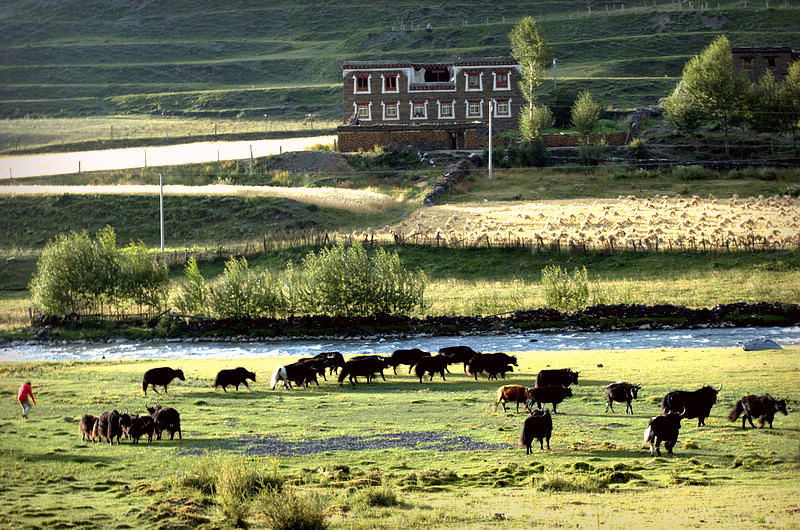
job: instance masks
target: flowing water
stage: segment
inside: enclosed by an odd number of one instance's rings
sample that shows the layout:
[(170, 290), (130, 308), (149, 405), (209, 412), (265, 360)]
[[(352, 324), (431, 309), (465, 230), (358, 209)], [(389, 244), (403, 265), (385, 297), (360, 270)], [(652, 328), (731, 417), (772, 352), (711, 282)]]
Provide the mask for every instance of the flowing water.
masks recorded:
[(605, 332), (575, 331), (557, 331), (499, 335), (437, 336), (364, 340), (341, 339), (337, 340), (215, 341), (202, 340), (130, 341), (120, 339), (105, 343), (83, 342), (57, 343), (25, 343), (0, 347), (0, 361), (131, 359), (170, 358), (232, 358), (297, 356), (312, 355), (324, 351), (338, 351), (345, 355), (352, 354), (375, 353), (388, 354), (397, 349), (417, 347), (427, 351), (436, 351), (444, 346), (467, 345), (478, 351), (502, 351), (506, 352), (572, 350), (627, 350), (651, 348), (688, 348), (733, 347), (738, 343), (754, 339), (769, 338), (783, 346), (800, 344), (800, 326), (785, 327), (733, 328), (617, 331)]

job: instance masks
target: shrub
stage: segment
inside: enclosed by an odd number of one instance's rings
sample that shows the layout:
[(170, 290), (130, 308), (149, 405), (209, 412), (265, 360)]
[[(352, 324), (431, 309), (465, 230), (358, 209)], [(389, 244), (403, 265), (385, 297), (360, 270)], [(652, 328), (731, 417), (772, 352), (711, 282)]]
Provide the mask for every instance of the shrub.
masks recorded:
[(321, 530), (328, 528), (325, 499), (315, 494), (302, 494), (290, 491), (272, 491), (266, 490), (258, 496), (257, 511), (264, 517), (267, 527), (276, 530)]
[(258, 273), (250, 269), (244, 257), (239, 258), (231, 257), (225, 266), (225, 270), (221, 278), (211, 290), (210, 297), (211, 306), (220, 318), (233, 318), (269, 316), (274, 317), (285, 312), (285, 306), (281, 297), (278, 283), (274, 281), (268, 270)]
[(672, 170), (672, 177), (680, 180), (689, 181), (710, 179), (714, 177), (714, 172), (701, 166), (693, 165), (688, 166), (675, 166)]
[(594, 143), (584, 143), (579, 146), (578, 160), (581, 165), (588, 166), (597, 166), (604, 160), (607, 147), (606, 139), (601, 139)]
[(379, 487), (370, 487), (359, 490), (355, 496), (357, 502), (369, 507), (390, 507), (399, 505), (400, 503), (391, 487), (387, 485)]
[(543, 131), (553, 127), (554, 123), (554, 115), (547, 106), (541, 105), (533, 107), (530, 116), (524, 112), (520, 115), (520, 131), (524, 137), (531, 140), (539, 138)]
[(175, 302), (176, 307), (183, 313), (190, 314), (201, 314), (207, 309), (208, 301), (208, 286), (206, 281), (200, 272), (196, 261), (194, 257), (190, 257), (184, 268), (184, 280), (180, 294)]
[(563, 311), (576, 311), (586, 307), (589, 299), (589, 289), (588, 274), (586, 268), (574, 269), (571, 274), (557, 265), (549, 265), (543, 269), (541, 273), (545, 302), (548, 306)]
[(516, 152), (516, 155), (513, 161), (513, 165), (519, 167), (541, 167), (547, 164), (549, 160), (549, 152), (546, 143), (540, 138), (532, 140), (527, 140), (520, 143)]
[(584, 90), (575, 101), (571, 111), (572, 119), (572, 124), (582, 138), (588, 137), (597, 126), (599, 121), (601, 109), (600, 105), (594, 101), (588, 90)]
[(641, 138), (635, 138), (628, 144), (628, 153), (630, 157), (639, 159), (643, 159), (649, 157), (648, 149), (645, 141)]
[(607, 478), (587, 473), (579, 473), (571, 475), (565, 475), (553, 472), (549, 472), (539, 479), (533, 479), (532, 484), (533, 488), (538, 491), (561, 492), (579, 492), (594, 493), (603, 491), (608, 488)]

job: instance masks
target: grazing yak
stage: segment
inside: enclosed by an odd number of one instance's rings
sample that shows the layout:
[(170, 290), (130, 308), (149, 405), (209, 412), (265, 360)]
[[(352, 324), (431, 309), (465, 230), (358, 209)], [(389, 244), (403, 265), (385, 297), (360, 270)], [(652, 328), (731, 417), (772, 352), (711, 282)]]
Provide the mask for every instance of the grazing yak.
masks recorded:
[(326, 371), (326, 366), (324, 360), (315, 358), (303, 358), (296, 361), (297, 364), (301, 364), (308, 367), (314, 371), (317, 375), (322, 377), (327, 382)]
[(271, 379), (271, 389), (275, 389), (276, 385), (280, 382), (288, 389), (292, 388), (291, 383), (293, 382), (297, 385), (307, 388), (309, 383), (313, 382), (319, 386), (316, 370), (300, 362), (296, 362), (291, 364), (283, 366), (279, 366), (273, 373)]
[(182, 439), (182, 434), (181, 430), (180, 417), (178, 411), (170, 407), (161, 407), (158, 403), (153, 407), (146, 407), (154, 423), (154, 430), (157, 440), (161, 440), (163, 430), (170, 432), (170, 440), (174, 440), (174, 435), (177, 431), (180, 439)]
[(463, 363), (463, 367), (465, 374), (467, 371), (467, 366), (474, 356), (479, 353), (468, 346), (451, 346), (439, 349), (439, 354), (444, 354), (450, 356), (449, 364), (454, 364), (459, 362)]
[(387, 366), (391, 366), (396, 375), (396, 368), (401, 364), (405, 364), (409, 365), (409, 373), (411, 373), (412, 368), (422, 358), (431, 356), (430, 352), (423, 351), (417, 348), (410, 349), (403, 349), (395, 350), (386, 360)]
[(121, 421), (121, 414), (115, 409), (111, 411), (104, 411), (98, 419), (95, 425), (93, 433), (95, 438), (99, 441), (104, 438), (108, 443), (113, 445), (114, 438), (116, 438), (118, 444), (120, 444), (120, 439), (123, 434), (120, 421)]
[(525, 420), (521, 434), (519, 443), (520, 447), (526, 446), (526, 455), (532, 453), (531, 445), (534, 439), (538, 440), (540, 444), (540, 450), (544, 449), (543, 441), (546, 440), (547, 444), (547, 449), (550, 450), (549, 440), (552, 434), (552, 419), (548, 409), (542, 411), (536, 410)]
[(574, 384), (578, 384), (578, 376), (580, 371), (575, 372), (568, 368), (564, 369), (545, 369), (540, 371), (537, 375), (535, 387), (556, 386), (562, 386), (567, 387), (574, 383)]
[(662, 440), (667, 451), (671, 454), (673, 448), (676, 444), (680, 428), (680, 422), (684, 416), (679, 413), (670, 412), (664, 415), (652, 417), (644, 434), (644, 444), (649, 443), (651, 456), (661, 456), (660, 445)]
[(155, 428), (155, 423), (151, 415), (141, 416), (134, 414), (128, 414), (126, 413), (121, 415), (121, 427), (124, 434), (131, 438), (133, 444), (138, 444), (139, 440), (142, 436), (147, 435), (148, 439), (148, 443), (151, 443)]
[(155, 387), (158, 386), (163, 386), (165, 395), (167, 392), (167, 385), (171, 383), (173, 379), (177, 378), (183, 381), (186, 380), (181, 369), (175, 370), (169, 367), (161, 367), (151, 369), (145, 372), (143, 379), (142, 386), (143, 392), (146, 397), (148, 385), (152, 386), (154, 391), (158, 394), (158, 392)]
[(82, 437), (82, 441), (86, 441), (87, 439), (92, 442), (96, 441), (94, 433), (95, 425), (99, 419), (91, 414), (84, 414), (81, 419), (79, 425), (79, 433)]
[(441, 354), (436, 356), (422, 357), (413, 367), (415, 373), (419, 379), (421, 384), (423, 377), (426, 373), (430, 373), (430, 382), (437, 372), (441, 375), (442, 379), (446, 381), (445, 374), (448, 365), (450, 360), (450, 356)]
[(388, 365), (387, 360), (382, 357), (375, 355), (366, 355), (352, 358), (345, 363), (340, 372), (338, 378), (341, 387), (346, 377), (354, 388), (357, 382), (357, 377), (364, 376), (369, 384), (376, 375), (380, 374), (385, 382), (385, 378), (383, 371)]
[(528, 400), (528, 393), (526, 387), (519, 385), (507, 385), (499, 387), (497, 394), (497, 397), (493, 405), (493, 411), (496, 411), (498, 404), (502, 404), (503, 410), (506, 413), (506, 402), (516, 402), (516, 412), (519, 413), (519, 404), (523, 403), (528, 411), (531, 412)]
[(698, 427), (704, 425), (704, 419), (710, 416), (710, 411), (716, 401), (718, 392), (721, 390), (722, 384), (716, 390), (709, 386), (705, 386), (693, 392), (687, 391), (673, 391), (664, 396), (661, 405), (662, 413), (666, 414), (669, 412), (681, 413), (686, 418), (698, 418)]
[(518, 365), (516, 357), (499, 352), (497, 353), (479, 353), (474, 356), (469, 363), (468, 368), (468, 373), (474, 377), (476, 381), (479, 373), (487, 372), (489, 379), (497, 379), (497, 375), (500, 374), (502, 378), (505, 378), (505, 373), (513, 371), (512, 365), (516, 366)]
[(745, 421), (749, 421), (751, 427), (755, 428), (752, 418), (757, 417), (760, 428), (764, 427), (766, 421), (772, 430), (774, 417), (776, 412), (781, 412), (785, 415), (788, 415), (786, 407), (786, 398), (778, 401), (768, 394), (759, 396), (753, 395), (747, 395), (737, 401), (729, 416), (729, 421), (736, 421), (742, 413), (742, 429), (746, 428)]
[(239, 386), (243, 385), (249, 389), (247, 381), (249, 379), (254, 382), (256, 382), (256, 374), (247, 370), (242, 367), (236, 367), (238, 368), (220, 370), (215, 378), (214, 389), (221, 386), (226, 393), (226, 386), (235, 386), (236, 391), (238, 391)]
[(553, 406), (553, 414), (557, 413), (556, 407), (558, 403), (561, 403), (564, 399), (573, 395), (571, 389), (568, 387), (556, 386), (547, 386), (545, 387), (539, 387), (529, 388), (527, 391), (528, 395), (528, 399), (531, 403), (536, 402), (538, 410), (542, 410), (542, 403), (551, 403)]
[(340, 352), (336, 351), (330, 352), (322, 352), (311, 358), (323, 361), (325, 367), (329, 368), (329, 374), (338, 373), (339, 368), (343, 367), (345, 363), (343, 356)]
[(626, 382), (616, 382), (608, 385), (605, 390), (605, 393), (607, 401), (606, 412), (610, 409), (614, 414), (613, 402), (626, 402), (626, 415), (629, 411), (632, 416), (633, 413), (631, 401), (638, 398), (638, 392), (641, 388), (641, 385), (636, 385)]

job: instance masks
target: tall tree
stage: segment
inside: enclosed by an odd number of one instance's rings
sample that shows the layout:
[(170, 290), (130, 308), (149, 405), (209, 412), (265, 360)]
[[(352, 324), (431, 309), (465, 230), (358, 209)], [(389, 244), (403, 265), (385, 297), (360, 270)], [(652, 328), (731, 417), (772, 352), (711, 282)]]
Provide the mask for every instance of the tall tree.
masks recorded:
[(572, 108), (572, 125), (578, 132), (582, 140), (586, 141), (598, 124), (601, 112), (601, 108), (600, 104), (594, 101), (589, 91), (585, 89), (577, 98)]
[[(762, 133), (775, 133), (787, 130), (785, 117), (782, 111), (780, 98), (779, 85), (770, 70), (766, 70), (758, 82), (753, 88), (749, 119), (750, 125), (754, 131)], [(770, 151), (773, 152), (772, 134), (770, 134)]]
[[(728, 131), (731, 120), (738, 108), (746, 103), (749, 84), (741, 72), (734, 72), (729, 41), (724, 35), (716, 38), (701, 54), (689, 60), (684, 67), (679, 85), (681, 101), (681, 106), (707, 119), (718, 120), (723, 127), (726, 153), (729, 153)], [(673, 97), (678, 90), (673, 93)]]
[(785, 77), (779, 89), (779, 96), (784, 118), (787, 124), (787, 128), (790, 128), (792, 132), (795, 155), (796, 157), (798, 152), (796, 137), (796, 131), (800, 117), (800, 60), (796, 60), (791, 64)]
[(535, 101), (534, 90), (542, 83), (542, 74), (552, 61), (552, 54), (544, 34), (533, 17), (525, 16), (512, 30), (509, 36), (512, 47), (512, 55), (520, 63), (522, 79), (520, 83), (521, 92), (526, 101), (526, 107), (520, 114), (520, 130), (529, 138), (535, 137), (530, 135), (542, 129), (536, 125)]

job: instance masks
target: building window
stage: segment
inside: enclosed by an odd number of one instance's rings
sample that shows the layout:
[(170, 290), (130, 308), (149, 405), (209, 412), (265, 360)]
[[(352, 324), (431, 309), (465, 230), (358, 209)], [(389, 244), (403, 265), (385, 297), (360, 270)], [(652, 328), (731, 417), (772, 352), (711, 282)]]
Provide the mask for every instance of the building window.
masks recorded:
[(371, 93), (370, 90), (370, 76), (366, 75), (358, 75), (354, 77), (354, 93), (363, 93), (367, 94)]
[(445, 67), (430, 67), (425, 69), (424, 74), (424, 81), (427, 83), (448, 83), (450, 80), (450, 74), (449, 70)]
[(364, 121), (371, 121), (371, 103), (361, 102), (357, 103), (353, 103), (358, 116), (359, 120)]
[(768, 67), (773, 68), (775, 67), (776, 63), (776, 57), (772, 56), (774, 57), (766, 57), (767, 61)]
[(494, 72), (494, 90), (510, 90), (509, 76), (509, 72)]
[(482, 118), (482, 100), (466, 100), (466, 118)]
[(482, 90), (482, 74), (477, 72), (468, 72), (466, 75), (466, 90), (471, 91), (478, 91)]
[(745, 70), (749, 71), (753, 69), (753, 58), (751, 57), (743, 57), (742, 60), (742, 66), (743, 70)]
[(399, 120), (399, 102), (382, 102), (383, 110), (383, 120)]
[(394, 74), (390, 74), (388, 75), (382, 75), (383, 81), (383, 93), (395, 93), (399, 92), (398, 85), (398, 75)]
[(510, 99), (496, 99), (495, 102), (494, 116), (500, 118), (511, 117), (511, 110)]
[(454, 101), (438, 101), (439, 112), (438, 119), (454, 119)]
[(427, 101), (411, 101), (411, 119), (427, 119)]

